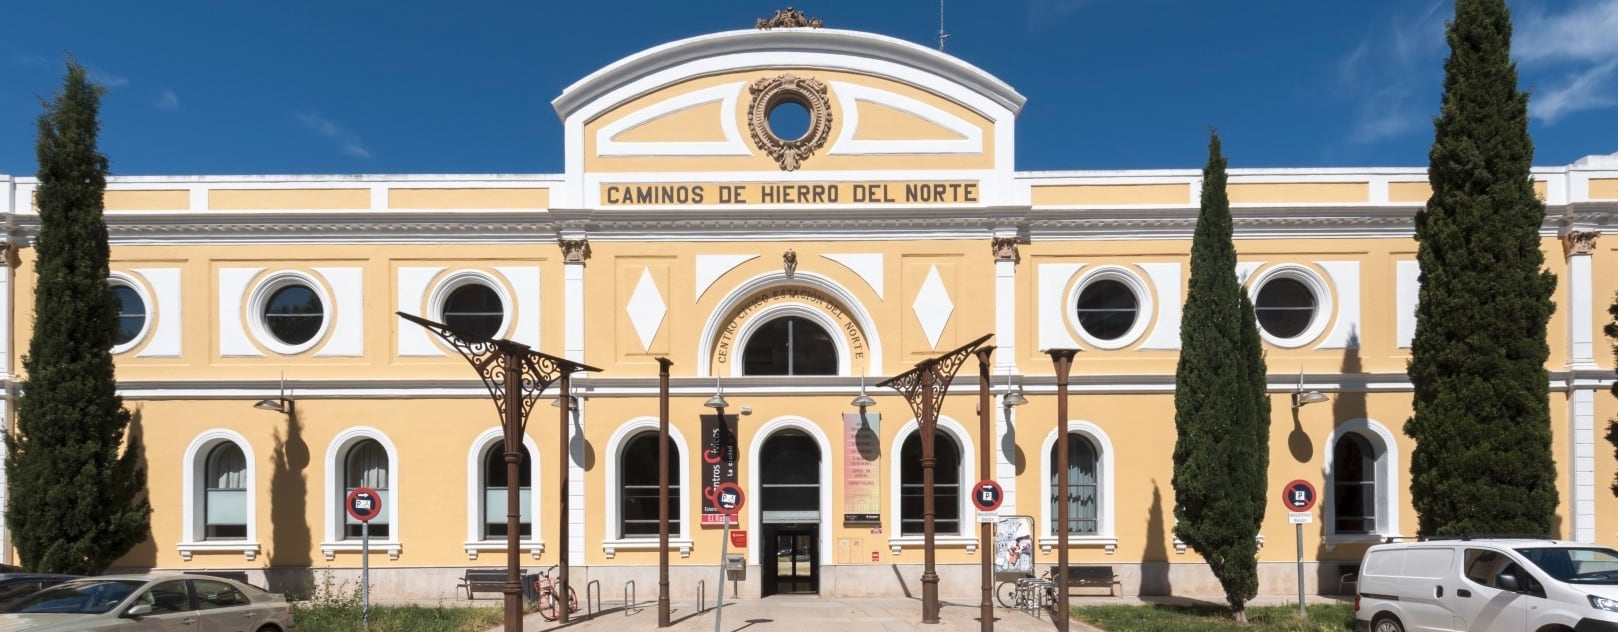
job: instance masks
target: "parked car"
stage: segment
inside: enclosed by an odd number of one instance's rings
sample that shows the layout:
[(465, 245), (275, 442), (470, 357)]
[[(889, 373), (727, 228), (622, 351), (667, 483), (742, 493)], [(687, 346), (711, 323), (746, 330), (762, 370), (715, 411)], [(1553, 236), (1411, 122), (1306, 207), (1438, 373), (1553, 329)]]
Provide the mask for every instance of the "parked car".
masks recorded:
[(290, 605), (284, 598), (243, 583), (224, 578), (179, 574), (158, 575), (118, 575), (75, 579), (41, 590), (14, 603), (11, 611), (0, 615), (0, 631), (37, 632), (140, 630), (205, 630), (211, 632), (284, 632), (294, 629)]
[(81, 576), (76, 575), (15, 572), (0, 573), (0, 612), (5, 612), (12, 603), (40, 590)]
[(1527, 630), (1577, 630), (1581, 632), (1618, 632), (1618, 551), (1605, 547), (1566, 541), (1525, 539), (1455, 539), (1381, 544), (1370, 547), (1362, 561), (1355, 599), (1356, 629), (1377, 632), (1431, 631), (1520, 632)]

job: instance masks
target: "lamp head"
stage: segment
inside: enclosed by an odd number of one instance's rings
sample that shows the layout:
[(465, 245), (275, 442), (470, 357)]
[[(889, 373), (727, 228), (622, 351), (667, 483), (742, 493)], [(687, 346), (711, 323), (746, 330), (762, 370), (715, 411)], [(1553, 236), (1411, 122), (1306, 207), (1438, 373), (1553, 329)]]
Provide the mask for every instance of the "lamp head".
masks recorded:
[(875, 400), (863, 391), (858, 396), (851, 401), (851, 406), (863, 409), (877, 405), (876, 404)]
[(1296, 409), (1308, 404), (1324, 402), (1329, 401), (1330, 397), (1316, 390), (1312, 390), (1307, 392), (1296, 392), (1292, 393), (1292, 408)]
[(1002, 405), (1009, 407), (1020, 406), (1028, 403), (1027, 399), (1020, 390), (1013, 390), (1002, 396)]
[(704, 406), (709, 408), (720, 409), (728, 407), (728, 403), (721, 394), (716, 393), (705, 402)]
[(252, 406), (256, 409), (267, 410), (284, 413), (288, 410), (283, 402), (269, 399), (265, 399), (257, 402)]

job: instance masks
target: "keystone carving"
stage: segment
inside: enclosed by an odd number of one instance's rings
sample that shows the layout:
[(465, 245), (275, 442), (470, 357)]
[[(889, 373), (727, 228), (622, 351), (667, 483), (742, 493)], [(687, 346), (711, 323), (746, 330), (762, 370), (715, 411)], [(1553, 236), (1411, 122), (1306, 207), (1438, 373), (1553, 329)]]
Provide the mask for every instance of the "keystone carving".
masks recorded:
[[(801, 78), (791, 74), (783, 74), (776, 77), (758, 79), (749, 88), (752, 99), (749, 109), (748, 124), (753, 143), (777, 161), (783, 171), (795, 171), (809, 157), (822, 147), (828, 139), (832, 118), (826, 86), (814, 78)], [(809, 112), (808, 129), (800, 137), (793, 139), (781, 139), (770, 127), (769, 116), (775, 107), (784, 103), (795, 103)]]
[(588, 239), (582, 238), (580, 239), (559, 239), (558, 241), (563, 253), (564, 263), (583, 263), (590, 257), (590, 250)]
[(802, 12), (789, 6), (782, 10), (777, 10), (771, 18), (763, 18), (756, 20), (756, 29), (761, 30), (770, 30), (776, 28), (823, 28), (823, 21), (818, 18), (806, 18)]
[(788, 249), (783, 253), (783, 263), (785, 276), (790, 279), (794, 277), (797, 264), (797, 256), (794, 250)]
[(1018, 240), (1014, 237), (994, 237), (992, 240), (992, 248), (996, 261), (1009, 261), (1016, 262), (1020, 260), (1018, 246)]
[(1562, 236), (1564, 254), (1568, 256), (1577, 255), (1589, 255), (1593, 253), (1595, 248), (1597, 239), (1601, 234), (1597, 231), (1570, 231)]

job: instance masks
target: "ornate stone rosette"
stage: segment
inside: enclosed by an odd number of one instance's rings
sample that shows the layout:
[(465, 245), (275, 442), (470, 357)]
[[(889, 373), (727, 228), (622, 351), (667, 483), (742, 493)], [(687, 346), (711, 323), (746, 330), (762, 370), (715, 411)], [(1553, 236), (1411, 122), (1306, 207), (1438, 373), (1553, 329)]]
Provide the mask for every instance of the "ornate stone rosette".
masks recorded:
[[(825, 84), (813, 78), (801, 78), (791, 74), (785, 74), (772, 78), (759, 79), (750, 86), (751, 102), (748, 119), (748, 127), (755, 145), (768, 154), (786, 171), (794, 171), (810, 156), (824, 145), (829, 136), (832, 116)], [(774, 108), (783, 103), (795, 103), (805, 108), (809, 115), (808, 129), (801, 137), (794, 139), (780, 139), (769, 127), (769, 116)]]

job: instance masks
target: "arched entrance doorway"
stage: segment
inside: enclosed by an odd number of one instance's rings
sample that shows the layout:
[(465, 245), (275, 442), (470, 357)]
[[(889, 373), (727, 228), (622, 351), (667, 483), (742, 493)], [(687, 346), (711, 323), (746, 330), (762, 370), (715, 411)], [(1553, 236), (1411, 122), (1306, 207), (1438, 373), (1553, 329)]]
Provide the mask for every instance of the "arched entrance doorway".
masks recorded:
[(800, 430), (788, 429), (773, 434), (763, 444), (761, 452), (766, 458), (761, 459), (760, 498), (761, 540), (760, 544), (762, 591), (763, 596), (787, 593), (818, 593), (821, 551), (819, 547), (821, 451), (815, 439)]

